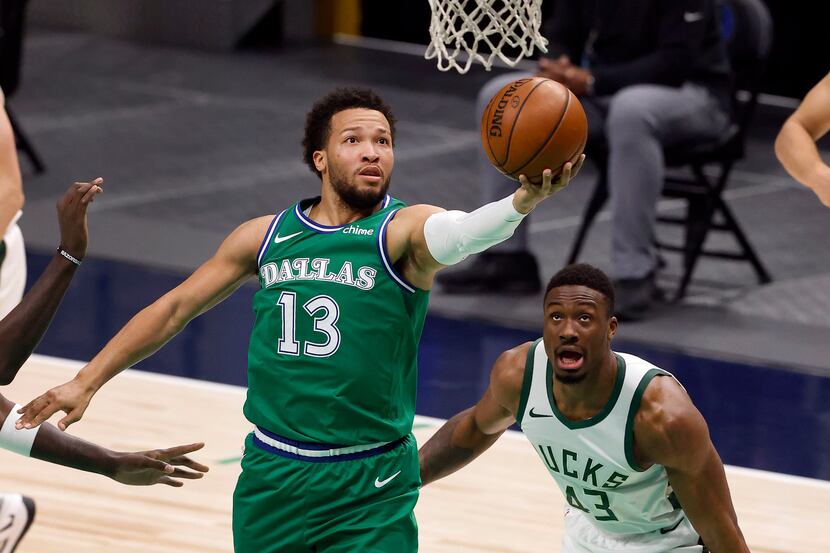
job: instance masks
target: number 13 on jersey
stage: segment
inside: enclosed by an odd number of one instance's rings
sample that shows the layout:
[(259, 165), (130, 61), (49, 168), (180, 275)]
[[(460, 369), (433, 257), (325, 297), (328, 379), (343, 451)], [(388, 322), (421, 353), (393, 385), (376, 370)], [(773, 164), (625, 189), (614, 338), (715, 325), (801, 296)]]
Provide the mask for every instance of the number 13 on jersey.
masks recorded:
[[(321, 334), (325, 341), (319, 342), (304, 340), (302, 344), (304, 355), (314, 357), (329, 357), (336, 352), (340, 344), (341, 337), (340, 332), (336, 325), (340, 315), (340, 310), (336, 301), (327, 295), (318, 295), (307, 301), (303, 306), (305, 313), (313, 319), (313, 328), (315, 332)], [(297, 311), (296, 307), (297, 299), (295, 292), (282, 291), (277, 302), (282, 312), (282, 331), (278, 343), (277, 350), (280, 354), (296, 356), (300, 355), (300, 343), (297, 338)]]

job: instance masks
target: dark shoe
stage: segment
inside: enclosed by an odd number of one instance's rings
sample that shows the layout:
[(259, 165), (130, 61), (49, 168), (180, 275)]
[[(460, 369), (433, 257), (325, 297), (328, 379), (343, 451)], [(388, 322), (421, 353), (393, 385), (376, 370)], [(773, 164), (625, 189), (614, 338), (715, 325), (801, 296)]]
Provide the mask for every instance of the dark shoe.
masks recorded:
[(653, 307), (656, 302), (662, 300), (662, 293), (656, 284), (654, 271), (644, 277), (637, 279), (621, 279), (614, 282), (615, 292), (615, 316), (622, 321), (634, 321), (643, 319)]
[(0, 533), (0, 553), (13, 553), (27, 532), (35, 517), (35, 504), (31, 498), (17, 494), (5, 494), (0, 497)]
[(462, 269), (437, 274), (436, 280), (441, 286), (443, 291), (450, 294), (493, 293), (520, 294), (531, 294), (538, 293), (541, 289), (538, 266), (534, 256), (527, 252), (503, 253), (485, 252), (478, 255), (469, 266)]

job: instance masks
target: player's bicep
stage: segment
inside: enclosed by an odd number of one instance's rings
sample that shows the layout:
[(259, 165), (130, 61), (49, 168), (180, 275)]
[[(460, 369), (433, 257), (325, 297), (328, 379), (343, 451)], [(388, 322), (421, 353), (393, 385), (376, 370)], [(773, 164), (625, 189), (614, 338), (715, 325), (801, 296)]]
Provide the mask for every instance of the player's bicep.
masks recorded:
[(232, 232), (222, 243), (215, 254), (180, 285), (168, 294), (167, 300), (173, 304), (177, 318), (186, 322), (214, 306), (223, 300), (256, 274), (256, 253), (266, 230), (269, 218), (260, 218), (245, 223)]
[(813, 139), (816, 140), (820, 138), (830, 130), (830, 74), (828, 74), (807, 94), (802, 103), (792, 116), (792, 119), (804, 127)]
[(516, 420), (524, 373), (524, 360), (527, 354), (529, 342), (516, 348), (503, 352), (495, 362), (491, 371), (490, 382), (486, 391), (474, 410), (475, 419), (478, 427), (484, 434), (492, 434), (503, 431), (510, 427)]
[(503, 406), (497, 397), (496, 392), (490, 386), (474, 408), (473, 414), (475, 419), (476, 425), (481, 432), (488, 435), (494, 434), (507, 429), (515, 422), (515, 418), (511, 412)]

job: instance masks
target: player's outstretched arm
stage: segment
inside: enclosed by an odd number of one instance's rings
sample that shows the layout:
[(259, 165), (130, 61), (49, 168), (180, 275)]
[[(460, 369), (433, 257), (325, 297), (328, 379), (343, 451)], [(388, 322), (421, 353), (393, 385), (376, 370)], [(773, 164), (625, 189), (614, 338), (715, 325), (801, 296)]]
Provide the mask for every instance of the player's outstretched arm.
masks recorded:
[(640, 409), (635, 419), (634, 436), (636, 451), (651, 462), (665, 466), (671, 486), (690, 521), (710, 551), (721, 553), (750, 553), (738, 524), (722, 462), (711, 441), (706, 423), (681, 386), (671, 378), (663, 377), (652, 380), (644, 395)]
[(131, 485), (141, 485), (164, 484), (177, 487), (182, 485), (181, 479), (199, 479), (209, 468), (191, 459), (186, 455), (202, 448), (204, 444), (197, 443), (170, 448), (140, 452), (116, 452), (59, 431), (47, 422), (36, 429), (16, 430), (12, 424), (16, 417), (13, 403), (0, 395), (0, 427), (0, 446), (17, 453), (79, 470), (101, 474), (121, 483)]
[(542, 185), (533, 185), (524, 176), (520, 174), (520, 188), (512, 195), (499, 201), (488, 204), (468, 213), (460, 211), (446, 211), (435, 206), (417, 205), (402, 209), (388, 226), (387, 247), (391, 257), (407, 280), (421, 289), (430, 289), (434, 276), (441, 268), (458, 263), (471, 254), (478, 253), (510, 238), (525, 216), (541, 202), (567, 186), (582, 166), (585, 156), (581, 154), (566, 163), (561, 173), (554, 178), (550, 170), (544, 170)]
[(446, 422), (419, 450), (420, 472), (423, 486), (453, 473), (469, 463), (489, 448), (516, 419), (516, 413), (519, 403), (528, 343), (500, 354), (492, 369), (490, 383), (483, 396), (475, 406), (456, 415)]
[[(78, 267), (76, 263), (56, 252), (46, 269), (22, 300), (0, 323), (0, 385), (9, 384), (40, 341), (51, 321)], [(74, 183), (58, 202), (57, 207), (61, 236), (61, 248), (78, 261), (84, 257), (87, 246), (87, 234), (86, 215), (88, 206), (102, 190), (103, 179), (97, 178), (90, 183)]]
[(785, 122), (775, 141), (775, 152), (780, 162), (792, 177), (814, 191), (824, 205), (830, 207), (830, 167), (821, 159), (815, 142), (830, 130), (830, 74), (828, 74), (808, 93), (799, 107)]
[(272, 217), (262, 217), (244, 223), (228, 236), (211, 259), (206, 262), (181, 284), (133, 317), (103, 349), (71, 381), (50, 390), (31, 401), (20, 410), (23, 415), (17, 422), (17, 428), (37, 426), (59, 410), (68, 413), (57, 425), (62, 431), (81, 418), (92, 397), (102, 385), (118, 373), (154, 353), (184, 328), (189, 321), (225, 299), (257, 272), (256, 255)]

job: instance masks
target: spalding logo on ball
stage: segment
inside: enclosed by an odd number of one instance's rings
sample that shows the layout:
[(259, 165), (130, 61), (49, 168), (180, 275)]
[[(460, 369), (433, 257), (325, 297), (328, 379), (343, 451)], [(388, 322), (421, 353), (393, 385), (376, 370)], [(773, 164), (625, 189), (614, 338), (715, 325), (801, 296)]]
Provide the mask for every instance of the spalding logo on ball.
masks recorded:
[(581, 103), (565, 86), (555, 81), (540, 77), (513, 80), (493, 96), (482, 115), (481, 128), (482, 144), (492, 164), (501, 172), (515, 180), (523, 173), (532, 184), (541, 184), (543, 170), (550, 167), (555, 178), (561, 171), (564, 165), (584, 150), (587, 138), (587, 120)]

